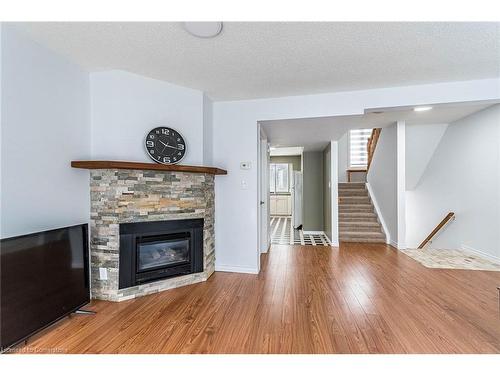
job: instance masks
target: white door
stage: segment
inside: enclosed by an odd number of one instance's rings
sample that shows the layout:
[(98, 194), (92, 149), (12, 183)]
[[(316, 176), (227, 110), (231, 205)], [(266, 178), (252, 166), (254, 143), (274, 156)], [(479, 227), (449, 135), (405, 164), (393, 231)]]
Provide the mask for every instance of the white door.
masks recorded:
[(303, 224), (302, 219), (302, 215), (303, 183), (303, 176), (302, 172), (294, 171), (293, 174), (293, 183), (292, 187), (293, 191), (292, 190), (293, 203), (292, 201), (293, 208), (292, 213), (293, 211), (293, 222), (294, 228), (296, 228)]
[(259, 157), (260, 165), (259, 205), (260, 209), (259, 215), (260, 217), (260, 235), (259, 244), (260, 252), (264, 253), (267, 252), (270, 245), (269, 226), (269, 217), (270, 215), (269, 210), (270, 206), (269, 201), (269, 156), (267, 140), (260, 138), (260, 153)]

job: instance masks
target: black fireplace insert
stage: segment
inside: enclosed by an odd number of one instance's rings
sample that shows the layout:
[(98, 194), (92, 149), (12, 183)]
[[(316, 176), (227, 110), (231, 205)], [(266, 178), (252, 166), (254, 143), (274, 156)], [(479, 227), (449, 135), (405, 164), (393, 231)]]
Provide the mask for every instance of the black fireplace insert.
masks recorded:
[(203, 219), (183, 219), (177, 220), (131, 223), (120, 224), (119, 280), (119, 288), (121, 289), (161, 279), (203, 271)]

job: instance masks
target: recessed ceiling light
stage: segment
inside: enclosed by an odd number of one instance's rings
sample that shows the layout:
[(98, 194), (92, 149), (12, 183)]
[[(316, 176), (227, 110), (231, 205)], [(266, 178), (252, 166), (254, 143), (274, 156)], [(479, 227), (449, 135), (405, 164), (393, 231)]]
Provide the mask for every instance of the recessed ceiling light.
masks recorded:
[(431, 110), (434, 107), (428, 106), (424, 106), (420, 107), (416, 107), (415, 106), (414, 111), (418, 112)]
[(188, 32), (194, 36), (201, 38), (212, 38), (220, 34), (222, 30), (222, 22), (184, 22), (184, 27)]

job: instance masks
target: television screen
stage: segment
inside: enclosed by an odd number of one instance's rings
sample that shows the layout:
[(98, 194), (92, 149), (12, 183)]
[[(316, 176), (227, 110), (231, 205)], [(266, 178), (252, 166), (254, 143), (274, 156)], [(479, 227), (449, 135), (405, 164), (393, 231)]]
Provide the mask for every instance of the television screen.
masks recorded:
[(5, 349), (23, 340), (54, 322), (76, 310), (90, 301), (88, 254), (88, 224), (73, 226), (0, 240), (0, 349)]

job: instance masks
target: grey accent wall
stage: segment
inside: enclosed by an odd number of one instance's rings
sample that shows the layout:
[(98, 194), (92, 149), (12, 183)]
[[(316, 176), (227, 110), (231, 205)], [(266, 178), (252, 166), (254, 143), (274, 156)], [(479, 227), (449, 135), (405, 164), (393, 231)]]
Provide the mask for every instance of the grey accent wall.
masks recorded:
[[(331, 189), (330, 185), (331, 177), (331, 146), (329, 143), (323, 152), (323, 198), (324, 196), (323, 205), (323, 218), (324, 224), (323, 229), (326, 235), (332, 240), (332, 236), (331, 209)], [(339, 162), (340, 164), (340, 157)]]
[(270, 159), (270, 163), (283, 163), (292, 164), (293, 166), (293, 170), (296, 171), (301, 171), (301, 167), (302, 162), (301, 157), (300, 155), (295, 155), (291, 156), (271, 156)]
[(304, 152), (303, 157), (303, 229), (306, 231), (320, 231), (324, 229), (323, 206), (323, 151), (318, 151), (316, 152)]

